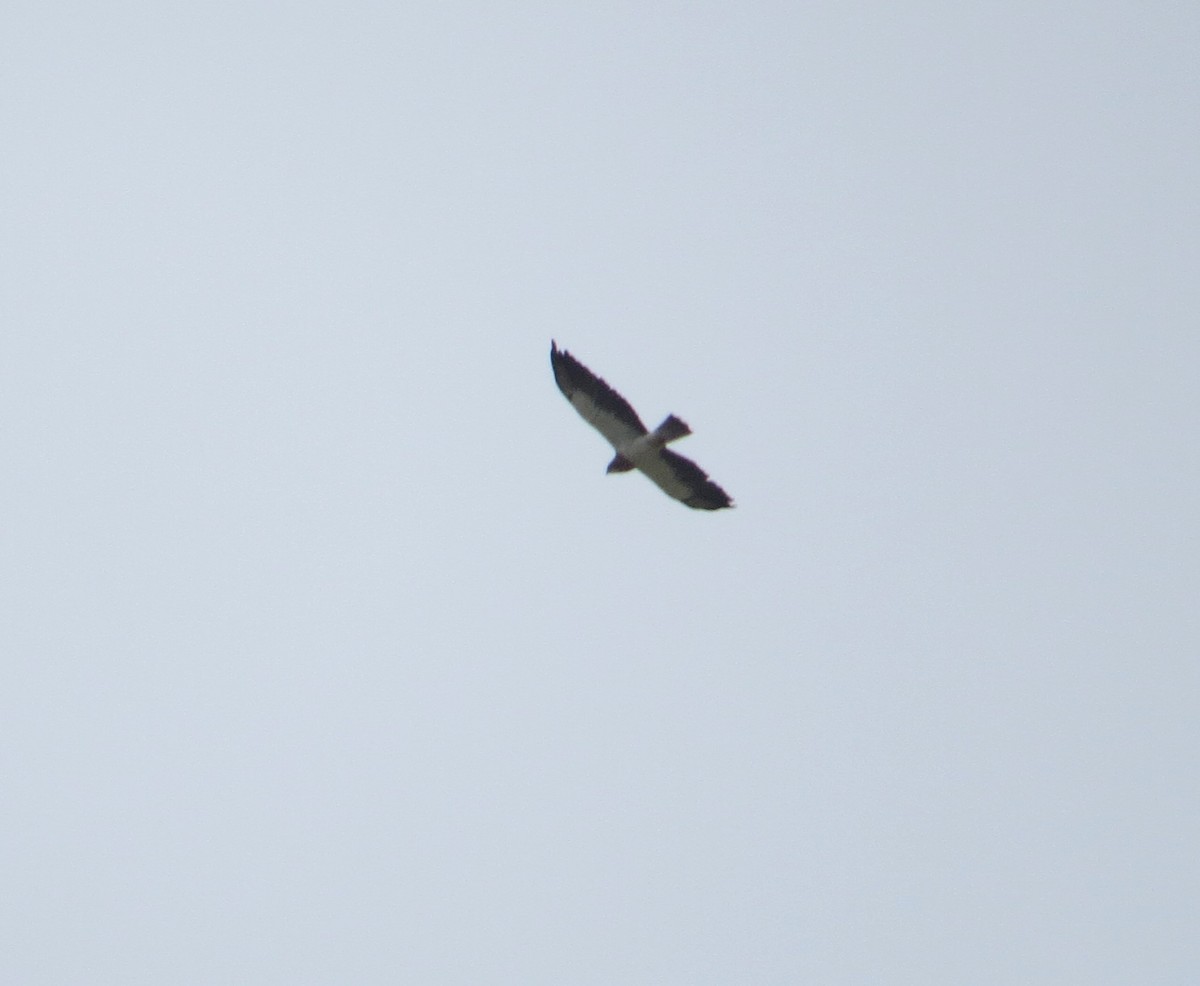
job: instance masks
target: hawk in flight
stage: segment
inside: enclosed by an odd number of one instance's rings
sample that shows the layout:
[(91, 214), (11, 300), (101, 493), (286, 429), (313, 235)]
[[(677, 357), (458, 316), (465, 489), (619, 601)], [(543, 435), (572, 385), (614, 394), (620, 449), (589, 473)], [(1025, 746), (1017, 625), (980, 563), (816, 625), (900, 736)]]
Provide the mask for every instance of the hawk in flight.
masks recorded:
[(648, 431), (633, 408), (622, 396), (565, 350), (560, 350), (552, 340), (551, 363), (557, 386), (582, 418), (598, 430), (613, 447), (616, 454), (606, 469), (608, 473), (639, 470), (670, 496), (695, 509), (716, 510), (734, 506), (729, 495), (692, 461), (666, 448), (667, 444), (692, 433), (688, 425), (674, 415), (670, 415), (652, 432)]

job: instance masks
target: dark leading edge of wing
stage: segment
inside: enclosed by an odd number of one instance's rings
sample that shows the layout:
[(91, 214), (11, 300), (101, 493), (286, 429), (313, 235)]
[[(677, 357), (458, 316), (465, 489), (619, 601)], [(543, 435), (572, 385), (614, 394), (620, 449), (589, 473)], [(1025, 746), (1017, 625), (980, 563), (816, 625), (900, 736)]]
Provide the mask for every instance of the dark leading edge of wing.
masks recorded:
[(567, 351), (558, 349), (556, 343), (552, 340), (551, 362), (557, 386), (570, 402), (575, 391), (580, 391), (592, 400), (597, 406), (613, 415), (643, 435), (647, 430), (631, 405), (605, 381), (594, 374)]
[(694, 462), (665, 447), (660, 454), (680, 480), (693, 489), (693, 494), (682, 501), (688, 506), (696, 509), (715, 510), (734, 506), (731, 497), (718, 485), (709, 479), (707, 473)]

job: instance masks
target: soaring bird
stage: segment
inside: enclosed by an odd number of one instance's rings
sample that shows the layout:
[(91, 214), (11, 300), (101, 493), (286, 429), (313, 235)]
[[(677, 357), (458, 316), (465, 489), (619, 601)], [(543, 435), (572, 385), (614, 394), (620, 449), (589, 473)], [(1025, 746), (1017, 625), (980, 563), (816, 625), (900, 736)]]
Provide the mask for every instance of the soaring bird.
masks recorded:
[(694, 462), (666, 448), (667, 444), (692, 433), (688, 425), (671, 413), (654, 431), (649, 432), (627, 400), (565, 350), (560, 350), (552, 339), (551, 364), (557, 386), (582, 418), (598, 430), (613, 447), (616, 454), (607, 467), (607, 473), (625, 472), (637, 469), (646, 475), (668, 495), (695, 509), (716, 510), (733, 506), (732, 498)]

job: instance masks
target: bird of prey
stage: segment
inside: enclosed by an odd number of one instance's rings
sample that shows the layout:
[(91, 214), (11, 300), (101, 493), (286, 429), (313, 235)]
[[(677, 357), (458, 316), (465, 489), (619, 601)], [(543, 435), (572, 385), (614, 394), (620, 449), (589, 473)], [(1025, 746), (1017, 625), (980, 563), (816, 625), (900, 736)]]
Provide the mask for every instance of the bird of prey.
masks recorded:
[(692, 461), (666, 448), (667, 444), (691, 434), (690, 427), (672, 413), (652, 432), (648, 431), (631, 405), (610, 386), (552, 340), (551, 363), (557, 386), (582, 418), (598, 430), (613, 447), (616, 454), (607, 467), (608, 474), (638, 469), (670, 496), (695, 509), (715, 510), (734, 506), (730, 496)]

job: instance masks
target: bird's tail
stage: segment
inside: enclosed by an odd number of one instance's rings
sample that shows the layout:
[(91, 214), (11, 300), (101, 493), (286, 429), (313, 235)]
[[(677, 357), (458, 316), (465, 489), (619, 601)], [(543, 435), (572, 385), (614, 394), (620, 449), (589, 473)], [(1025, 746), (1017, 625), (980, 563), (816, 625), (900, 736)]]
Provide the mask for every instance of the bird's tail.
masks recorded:
[(672, 414), (667, 417), (654, 431), (651, 437), (654, 443), (661, 447), (671, 442), (691, 434), (691, 430), (685, 422)]

